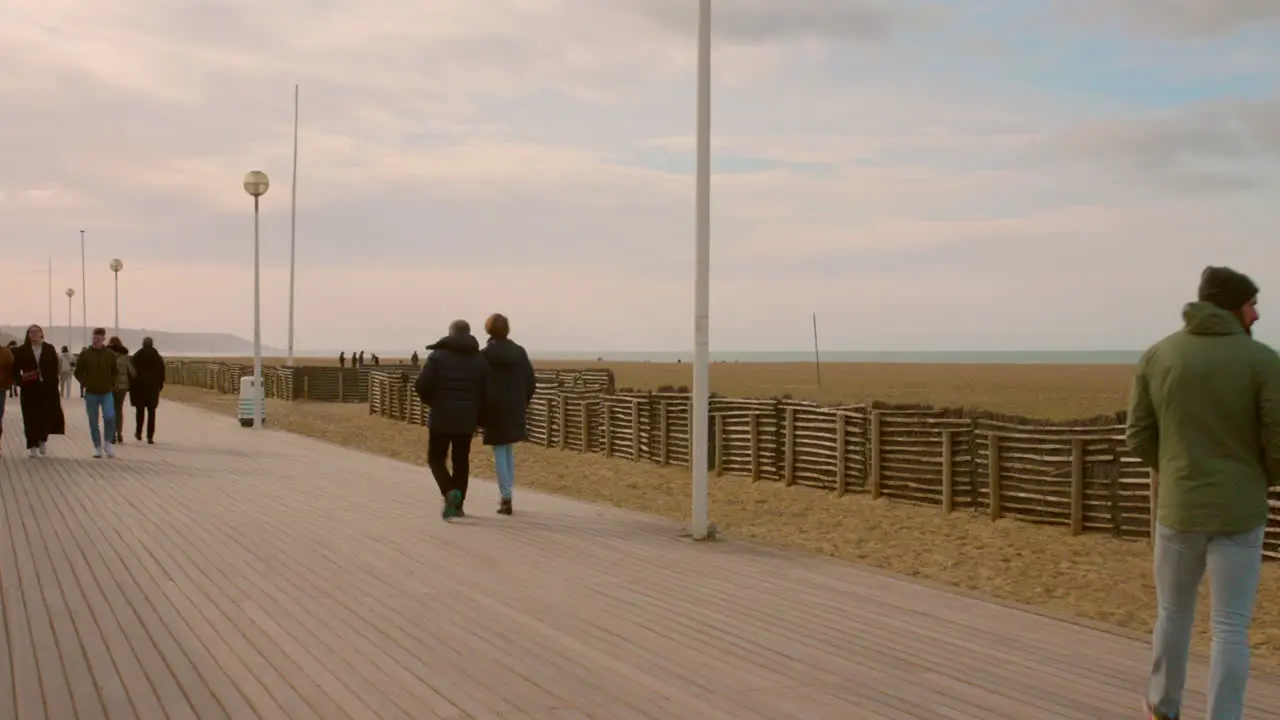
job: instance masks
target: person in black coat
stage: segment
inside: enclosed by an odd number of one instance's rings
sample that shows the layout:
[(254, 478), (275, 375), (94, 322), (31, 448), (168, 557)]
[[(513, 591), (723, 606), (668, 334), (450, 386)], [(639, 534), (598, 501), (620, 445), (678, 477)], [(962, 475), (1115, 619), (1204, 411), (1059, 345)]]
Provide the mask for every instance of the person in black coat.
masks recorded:
[(15, 380), (21, 388), (20, 404), (23, 414), (27, 453), (33, 458), (47, 455), (47, 441), (50, 435), (65, 435), (65, 418), (61, 407), (58, 389), (60, 364), (57, 348), (44, 341), (44, 334), (41, 326), (33, 325), (28, 328), (26, 342), (13, 349)]
[(138, 442), (142, 440), (144, 421), (146, 426), (146, 439), (148, 444), (154, 444), (154, 439), (156, 419), (155, 415), (166, 378), (166, 367), (164, 359), (154, 347), (153, 337), (145, 337), (142, 348), (135, 352), (132, 359), (135, 374), (131, 384), (130, 393), (131, 404), (135, 409), (136, 428), (134, 437)]
[[(415, 382), (415, 390), (424, 405), (430, 409), (429, 416), (428, 464), (445, 500), (442, 518), (465, 517), (463, 508), (469, 480), (469, 456), (472, 439), (481, 423), (489, 371), (488, 366), (466, 320), (456, 320), (450, 325), (449, 334), (427, 348), (430, 352), (424, 366)], [(452, 473), (448, 466), (447, 459), (452, 459)]]
[(527, 409), (534, 395), (536, 384), (534, 370), (527, 353), (523, 347), (509, 339), (510, 327), (509, 320), (501, 314), (492, 314), (484, 325), (489, 338), (482, 354), (488, 362), (490, 373), (484, 415), (484, 444), (493, 447), (495, 469), (501, 495), (499, 514), (511, 515), (514, 480), (514, 444), (527, 439)]

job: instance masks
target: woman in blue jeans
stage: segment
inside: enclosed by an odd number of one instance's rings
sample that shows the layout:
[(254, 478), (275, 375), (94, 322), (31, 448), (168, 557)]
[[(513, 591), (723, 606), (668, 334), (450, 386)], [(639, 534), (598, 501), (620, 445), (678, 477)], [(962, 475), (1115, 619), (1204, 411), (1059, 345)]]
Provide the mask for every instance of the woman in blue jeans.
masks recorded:
[(485, 407), (483, 414), (484, 444), (493, 447), (495, 468), (501, 495), (499, 514), (509, 515), (513, 514), (512, 497), (514, 482), (514, 444), (527, 439), (527, 408), (535, 393), (535, 377), (533, 367), (525, 349), (509, 339), (510, 327), (508, 319), (500, 314), (493, 314), (486, 320), (485, 329), (489, 339), (482, 353), (488, 362), (490, 370)]
[(1134, 382), (1127, 431), (1128, 447), (1158, 475), (1154, 570), (1158, 610), (1153, 636), (1152, 670), (1145, 702), (1149, 719), (1170, 720), (1180, 718), (1199, 583), (1207, 572), (1211, 589), (1213, 637), (1208, 695), (1208, 720), (1241, 720), (1250, 661), (1248, 634), (1259, 582), (1263, 536), (1268, 517), (1268, 487), (1280, 484), (1280, 355), (1252, 338), (1251, 328), (1257, 320), (1257, 287), (1248, 277), (1227, 268), (1209, 267), (1202, 274), (1198, 301), (1184, 306), (1184, 328), (1154, 345), (1142, 356)]

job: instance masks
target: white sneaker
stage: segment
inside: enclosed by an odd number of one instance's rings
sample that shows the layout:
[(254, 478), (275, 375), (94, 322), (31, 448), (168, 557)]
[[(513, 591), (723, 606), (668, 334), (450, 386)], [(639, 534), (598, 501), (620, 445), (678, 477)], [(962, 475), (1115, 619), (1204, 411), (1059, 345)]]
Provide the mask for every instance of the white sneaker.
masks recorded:
[(105, 443), (105, 453), (107, 458), (115, 458), (114, 445), (113, 443)]
[(47, 456), (47, 442), (40, 442), (38, 449), (39, 455), (43, 456)]
[(95, 449), (93, 455), (94, 458), (102, 458), (103, 456), (102, 448), (99, 446), (95, 446)]
[(38, 458), (38, 451), (35, 447), (30, 449), (28, 449), (28, 453), (29, 457), (34, 458)]

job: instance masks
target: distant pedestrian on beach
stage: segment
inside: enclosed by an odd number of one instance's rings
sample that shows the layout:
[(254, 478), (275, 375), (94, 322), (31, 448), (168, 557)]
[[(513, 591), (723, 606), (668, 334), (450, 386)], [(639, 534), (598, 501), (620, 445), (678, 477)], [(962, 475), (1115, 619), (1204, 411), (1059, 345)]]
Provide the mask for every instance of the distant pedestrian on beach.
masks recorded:
[[(478, 343), (465, 320), (456, 320), (449, 326), (449, 334), (426, 348), (430, 351), (423, 368), (415, 382), (415, 390), (424, 405), (429, 408), (428, 464), (444, 499), (442, 518), (465, 517), (464, 505), (469, 481), (469, 457), (472, 440), (482, 420), (489, 370)], [(452, 472), (446, 461), (452, 460)]]
[[(88, 418), (90, 435), (94, 448), (94, 458), (100, 458), (105, 454), (109, 458), (115, 458), (113, 441), (116, 435), (116, 422), (114, 392), (118, 370), (116, 352), (105, 346), (106, 332), (104, 328), (94, 328), (91, 346), (83, 350), (77, 360), (76, 376), (82, 385), (85, 393), (85, 405)], [(102, 419), (102, 431), (99, 430), (99, 414)]]
[(163, 357), (154, 347), (154, 339), (146, 336), (143, 340), (143, 347), (135, 352), (132, 358), (134, 375), (130, 392), (131, 403), (135, 410), (135, 439), (141, 443), (145, 419), (146, 439), (147, 444), (154, 444), (156, 424), (156, 411), (166, 378), (166, 365)]
[(1216, 720), (1241, 720), (1250, 663), (1248, 635), (1260, 579), (1262, 543), (1268, 516), (1268, 487), (1280, 485), (1280, 355), (1250, 336), (1257, 318), (1257, 286), (1245, 275), (1224, 267), (1208, 267), (1202, 273), (1197, 302), (1188, 303), (1183, 310), (1184, 328), (1157, 343), (1142, 356), (1134, 381), (1127, 431), (1128, 447), (1158, 475), (1154, 575), (1159, 610), (1153, 634), (1152, 670), (1146, 700), (1151, 719), (1172, 720), (1180, 717), (1198, 588), (1207, 569), (1211, 593), (1211, 623), (1213, 630), (1207, 716)]
[(412, 354), (410, 361), (412, 366), (418, 367), (420, 363), (420, 357), (416, 349)]
[(534, 369), (525, 349), (509, 338), (510, 328), (509, 320), (502, 314), (492, 314), (484, 325), (489, 339), (482, 353), (489, 365), (489, 377), (484, 414), (484, 444), (493, 447), (494, 463), (501, 496), (498, 514), (509, 515), (513, 514), (512, 499), (514, 480), (514, 444), (527, 439), (527, 409), (536, 389)]
[(26, 341), (14, 351), (14, 375), (21, 390), (20, 404), (23, 413), (27, 452), (33, 458), (47, 455), (47, 440), (52, 435), (61, 435), (65, 433), (65, 422), (58, 392), (58, 379), (59, 363), (56, 347), (44, 341), (44, 334), (41, 326), (33, 325), (28, 328)]
[[(14, 369), (14, 355), (8, 346), (0, 346), (0, 440), (3, 435), (3, 420), (8, 397), (11, 389), (15, 386)], [(2, 443), (0, 443), (0, 449), (2, 449)]]
[(75, 360), (69, 351), (68, 346), (63, 345), (59, 355), (60, 362), (59, 379), (59, 393), (61, 397), (68, 399), (71, 397), (71, 388), (75, 364)]
[(339, 353), (338, 359), (340, 368), (345, 368), (346, 364), (346, 356), (344, 351)]
[(358, 364), (361, 368), (365, 365), (364, 354), (363, 350), (359, 352)]
[(117, 369), (115, 385), (113, 391), (113, 405), (116, 419), (115, 426), (115, 443), (123, 443), (124, 417), (123, 413), (125, 401), (129, 394), (133, 372), (129, 352), (118, 337), (112, 336), (106, 346), (117, 354)]

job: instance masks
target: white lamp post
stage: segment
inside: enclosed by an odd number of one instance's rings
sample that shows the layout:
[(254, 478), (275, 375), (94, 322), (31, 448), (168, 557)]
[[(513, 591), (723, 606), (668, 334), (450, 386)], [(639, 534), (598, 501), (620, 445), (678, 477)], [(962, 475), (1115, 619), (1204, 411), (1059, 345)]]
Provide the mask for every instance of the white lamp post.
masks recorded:
[(262, 426), (263, 415), (262, 368), (260, 317), (260, 254), (259, 231), (259, 198), (269, 190), (269, 180), (267, 175), (261, 171), (253, 170), (244, 176), (243, 184), (244, 190), (254, 198), (254, 398), (253, 402), (254, 410), (253, 427), (259, 430)]
[(68, 349), (74, 347), (74, 342), (72, 338), (72, 323), (73, 319), (72, 300), (75, 294), (75, 290), (72, 288), (66, 288), (65, 293), (68, 300), (68, 332), (67, 341)]
[(123, 267), (123, 262), (118, 258), (114, 258), (110, 263), (109, 267), (114, 275), (114, 314), (115, 336), (119, 336), (120, 332), (119, 311), (119, 274)]
[(80, 241), (82, 260), (82, 288), (80, 292), (82, 299), (83, 346), (88, 347), (89, 341), (87, 323), (87, 281), (85, 255), (85, 229), (80, 230)]
[(298, 124), (299, 86), (295, 84), (295, 113), (293, 159), (293, 174), (292, 178), (290, 266), (288, 324), (288, 352), (287, 365), (292, 367), (294, 363), (294, 332), (295, 296), (296, 238), (297, 165), (298, 143)]
[(696, 540), (705, 540), (708, 533), (709, 363), (710, 201), (711, 53), (711, 0), (699, 0), (696, 147), (697, 164), (696, 181), (696, 250), (693, 384), (691, 441), (692, 445), (692, 537)]

